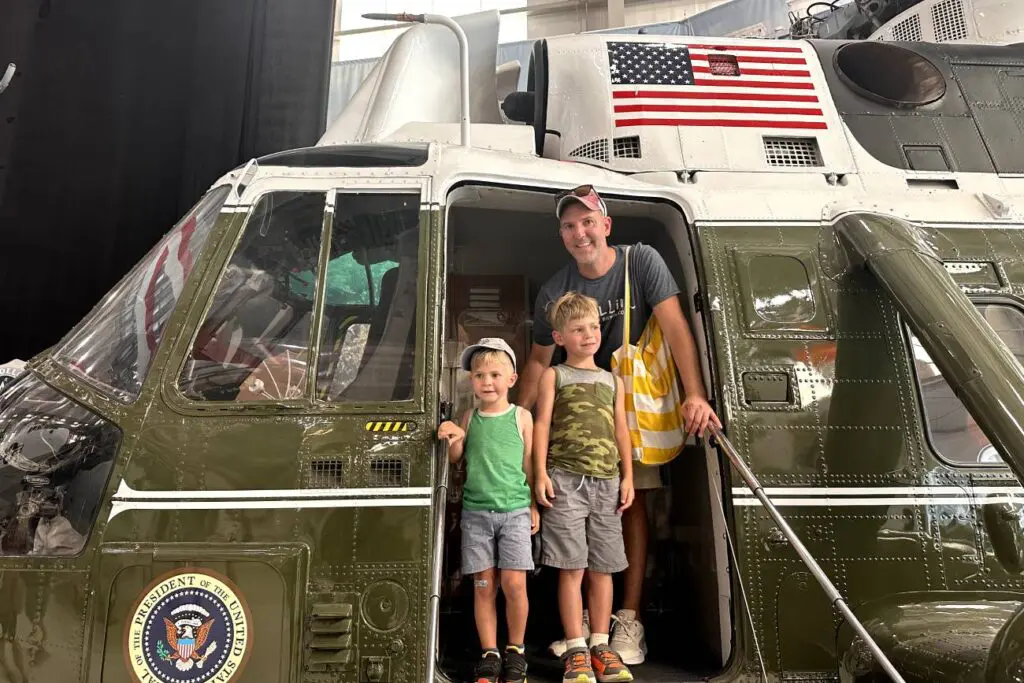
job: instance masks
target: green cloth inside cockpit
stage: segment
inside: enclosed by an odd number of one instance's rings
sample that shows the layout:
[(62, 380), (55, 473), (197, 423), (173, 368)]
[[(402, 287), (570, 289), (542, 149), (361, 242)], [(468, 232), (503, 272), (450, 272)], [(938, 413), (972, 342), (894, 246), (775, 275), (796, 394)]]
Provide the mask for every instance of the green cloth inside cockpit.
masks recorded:
[[(350, 252), (330, 261), (327, 266), (326, 285), (326, 304), (330, 306), (345, 305), (369, 305), (369, 285), (365, 266), (357, 262)], [(315, 277), (312, 270), (290, 273), (289, 283), (291, 293), (311, 301), (315, 285)], [(370, 272), (373, 284), (374, 304), (379, 303), (381, 280), (386, 272), (397, 266), (396, 261), (382, 261), (370, 265)]]

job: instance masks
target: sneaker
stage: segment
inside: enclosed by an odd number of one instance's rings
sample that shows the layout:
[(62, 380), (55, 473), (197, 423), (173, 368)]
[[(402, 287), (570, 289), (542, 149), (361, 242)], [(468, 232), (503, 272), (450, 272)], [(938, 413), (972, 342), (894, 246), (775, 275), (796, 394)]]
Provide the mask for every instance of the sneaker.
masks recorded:
[(563, 683), (597, 683), (594, 670), (591, 662), (591, 658), (585, 648), (578, 647), (567, 650), (563, 658), (565, 667), (563, 678)]
[(502, 672), (502, 680), (505, 683), (527, 683), (527, 661), (523, 653), (516, 648), (512, 647), (506, 647), (505, 656)]
[[(549, 647), (549, 651), (557, 658), (561, 658), (565, 653), (567, 649), (567, 641), (564, 639), (552, 642)], [(589, 614), (587, 609), (583, 610), (582, 638), (589, 641), (590, 633)]]
[(644, 627), (633, 615), (632, 611), (620, 610), (613, 616), (612, 632), (609, 644), (612, 650), (618, 653), (625, 664), (630, 666), (642, 664), (645, 660), (648, 649), (646, 644)]
[(633, 676), (618, 654), (606, 644), (592, 646), (590, 651), (592, 667), (595, 673), (598, 683), (626, 682), (633, 681)]
[(498, 683), (502, 670), (502, 661), (499, 653), (494, 650), (487, 650), (482, 656), (475, 666), (473, 679), (475, 683)]

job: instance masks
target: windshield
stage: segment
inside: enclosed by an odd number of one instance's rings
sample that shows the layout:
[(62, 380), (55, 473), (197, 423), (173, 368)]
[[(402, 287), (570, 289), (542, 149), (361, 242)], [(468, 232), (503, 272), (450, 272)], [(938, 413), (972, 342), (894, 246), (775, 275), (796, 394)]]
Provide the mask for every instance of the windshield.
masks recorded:
[[(329, 242), (324, 240), (325, 193), (319, 192), (270, 192), (259, 199), (222, 277), (179, 380), (179, 390), (188, 398), (201, 401), (307, 401), (313, 398), (329, 402), (409, 400), (413, 394), (413, 373), (418, 292), (419, 194), (337, 193), (333, 219), (329, 227)], [(315, 297), (323, 249), (328, 248), (323, 297)], [(318, 349), (315, 388), (309, 378), (313, 363), (312, 347)]]
[(137, 399), (170, 317), (190, 274), (203, 251), (213, 226), (230, 190), (227, 185), (208, 192), (135, 267), (79, 324), (58, 346), (54, 354), (57, 361), (75, 373), (83, 375), (123, 402)]

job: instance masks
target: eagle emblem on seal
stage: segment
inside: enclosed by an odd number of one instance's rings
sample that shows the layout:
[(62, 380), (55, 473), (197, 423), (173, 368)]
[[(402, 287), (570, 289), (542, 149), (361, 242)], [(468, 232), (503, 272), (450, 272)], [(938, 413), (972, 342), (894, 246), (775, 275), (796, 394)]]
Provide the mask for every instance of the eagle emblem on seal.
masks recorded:
[(161, 659), (174, 663), (175, 668), (183, 672), (191, 670), (195, 666), (202, 669), (208, 657), (216, 651), (218, 644), (214, 641), (207, 645), (210, 631), (217, 619), (210, 617), (209, 612), (201, 606), (193, 604), (185, 604), (171, 611), (171, 618), (163, 617), (167, 642), (172, 651), (161, 651)]

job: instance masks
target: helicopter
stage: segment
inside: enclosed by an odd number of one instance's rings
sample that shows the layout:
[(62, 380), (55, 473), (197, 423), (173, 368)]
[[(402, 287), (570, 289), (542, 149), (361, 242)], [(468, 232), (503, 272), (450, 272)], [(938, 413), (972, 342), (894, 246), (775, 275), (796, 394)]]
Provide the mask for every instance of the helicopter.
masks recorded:
[[(473, 404), (460, 350), (484, 336), (501, 336), (525, 358), (536, 289), (566, 261), (553, 216), (556, 193), (586, 183), (599, 190), (613, 219), (611, 243), (654, 245), (672, 271), (701, 356), (704, 381), (724, 428), (689, 442), (665, 468), (665, 486), (650, 498), (650, 558), (643, 615), (650, 649), (636, 681), (1017, 681), (1024, 675), (1024, 420), (1024, 189), (1023, 46), (588, 34), (538, 39), (521, 90), (498, 86), (514, 67), (496, 65), (497, 12), (463, 16), (374, 15), (410, 23), (317, 145), (265, 155), (225, 173), (76, 327), (21, 368), (0, 399), (0, 681), (164, 682), (255, 681), (386, 683), (463, 681), (473, 658), (472, 599), (457, 564), (461, 474), (435, 436), (438, 423)], [(543, 569), (529, 578), (532, 608), (527, 634), (531, 679), (558, 681), (562, 669), (543, 649), (559, 633), (550, 577)]]

